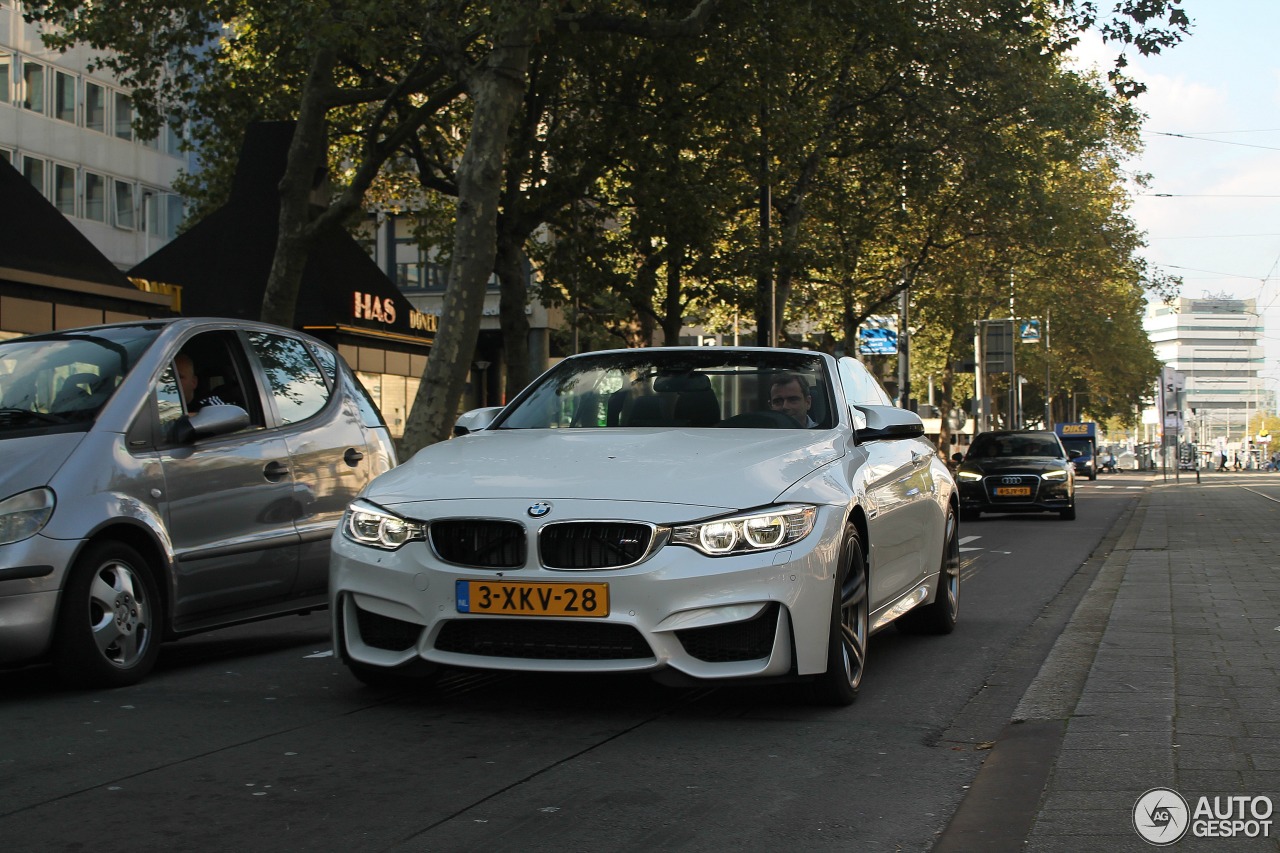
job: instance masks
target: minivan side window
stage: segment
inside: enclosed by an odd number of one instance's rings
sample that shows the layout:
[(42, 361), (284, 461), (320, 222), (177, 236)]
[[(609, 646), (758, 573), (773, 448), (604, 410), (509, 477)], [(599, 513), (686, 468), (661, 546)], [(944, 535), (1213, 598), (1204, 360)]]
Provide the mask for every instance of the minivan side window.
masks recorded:
[(250, 345), (263, 368), (267, 380), (268, 392), (274, 400), (277, 411), (283, 424), (293, 424), (309, 418), (321, 410), (329, 398), (330, 391), (323, 374), (302, 342), (296, 339), (267, 333), (256, 332), (248, 335)]
[(161, 375), (155, 391), (157, 407), (160, 421), (160, 435), (170, 439), (173, 435), (175, 422), (185, 414), (183, 399), (179, 383), (171, 363), (165, 369)]

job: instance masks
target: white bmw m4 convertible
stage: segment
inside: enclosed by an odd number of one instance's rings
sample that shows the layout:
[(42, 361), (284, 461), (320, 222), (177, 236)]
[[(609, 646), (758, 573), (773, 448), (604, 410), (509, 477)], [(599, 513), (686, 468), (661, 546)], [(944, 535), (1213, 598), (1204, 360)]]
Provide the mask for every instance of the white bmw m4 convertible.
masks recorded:
[(947, 634), (956, 626), (959, 600), (958, 498), (955, 484), (915, 413), (893, 407), (887, 393), (857, 360), (802, 350), (704, 347), (631, 349), (575, 355), (555, 365), (505, 407), (472, 411), (458, 419), (457, 437), (425, 448), (406, 463), (376, 478), (350, 506), (333, 540), (330, 583), (335, 651), (358, 679), (374, 685), (428, 677), (443, 667), (554, 672), (648, 672), (664, 682), (795, 681), (817, 701), (838, 705), (853, 702), (865, 672), (869, 636), (893, 622), (906, 631)]

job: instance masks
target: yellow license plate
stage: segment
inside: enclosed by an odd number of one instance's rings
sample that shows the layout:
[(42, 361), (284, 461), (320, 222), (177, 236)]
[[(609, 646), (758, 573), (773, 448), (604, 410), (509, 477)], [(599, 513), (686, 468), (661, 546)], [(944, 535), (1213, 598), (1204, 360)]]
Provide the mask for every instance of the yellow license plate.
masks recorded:
[(999, 497), (1029, 497), (1032, 492), (1031, 487), (997, 487), (994, 494)]
[(461, 613), (527, 616), (602, 617), (609, 616), (609, 592), (607, 583), (559, 582), (520, 582), (477, 580), (456, 580), (456, 609)]

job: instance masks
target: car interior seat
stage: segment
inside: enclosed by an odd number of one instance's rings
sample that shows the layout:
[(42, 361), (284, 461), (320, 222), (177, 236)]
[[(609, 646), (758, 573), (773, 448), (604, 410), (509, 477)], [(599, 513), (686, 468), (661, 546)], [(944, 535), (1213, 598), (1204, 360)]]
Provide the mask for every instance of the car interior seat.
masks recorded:
[(670, 425), (671, 421), (667, 416), (664, 409), (665, 400), (657, 394), (633, 398), (628, 406), (624, 406), (619, 419), (619, 426), (641, 426), (645, 427)]
[(102, 379), (98, 374), (83, 372), (68, 376), (63, 382), (50, 407), (50, 412), (61, 412), (85, 409), (92, 407), (91, 398), (98, 389)]
[(821, 385), (810, 387), (811, 405), (809, 415), (819, 428), (831, 428), (833, 425), (825, 391)]
[(721, 420), (720, 405), (713, 389), (709, 385), (704, 389), (679, 393), (675, 405), (674, 420), (677, 425), (698, 427), (713, 426)]

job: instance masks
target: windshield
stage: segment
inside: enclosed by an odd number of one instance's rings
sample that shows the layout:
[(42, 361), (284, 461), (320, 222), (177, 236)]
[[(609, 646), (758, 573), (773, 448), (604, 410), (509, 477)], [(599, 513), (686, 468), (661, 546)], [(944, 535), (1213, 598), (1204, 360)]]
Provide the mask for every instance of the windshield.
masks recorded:
[(643, 349), (570, 358), (558, 365), (520, 398), (514, 408), (493, 425), (497, 429), (600, 428), (627, 427), (660, 428), (709, 427), (765, 428), (831, 428), (835, 421), (831, 414), (831, 385), (822, 356), (800, 351), (734, 351), (708, 347), (704, 351)]
[(17, 339), (0, 344), (0, 431), (66, 424), (86, 424), (93, 419), (159, 332), (160, 326), (140, 325), (117, 327), (104, 327)]
[(1056, 438), (1049, 434), (988, 434), (979, 435), (974, 441), (967, 454), (967, 458), (1037, 457), (1064, 458), (1061, 446)]

